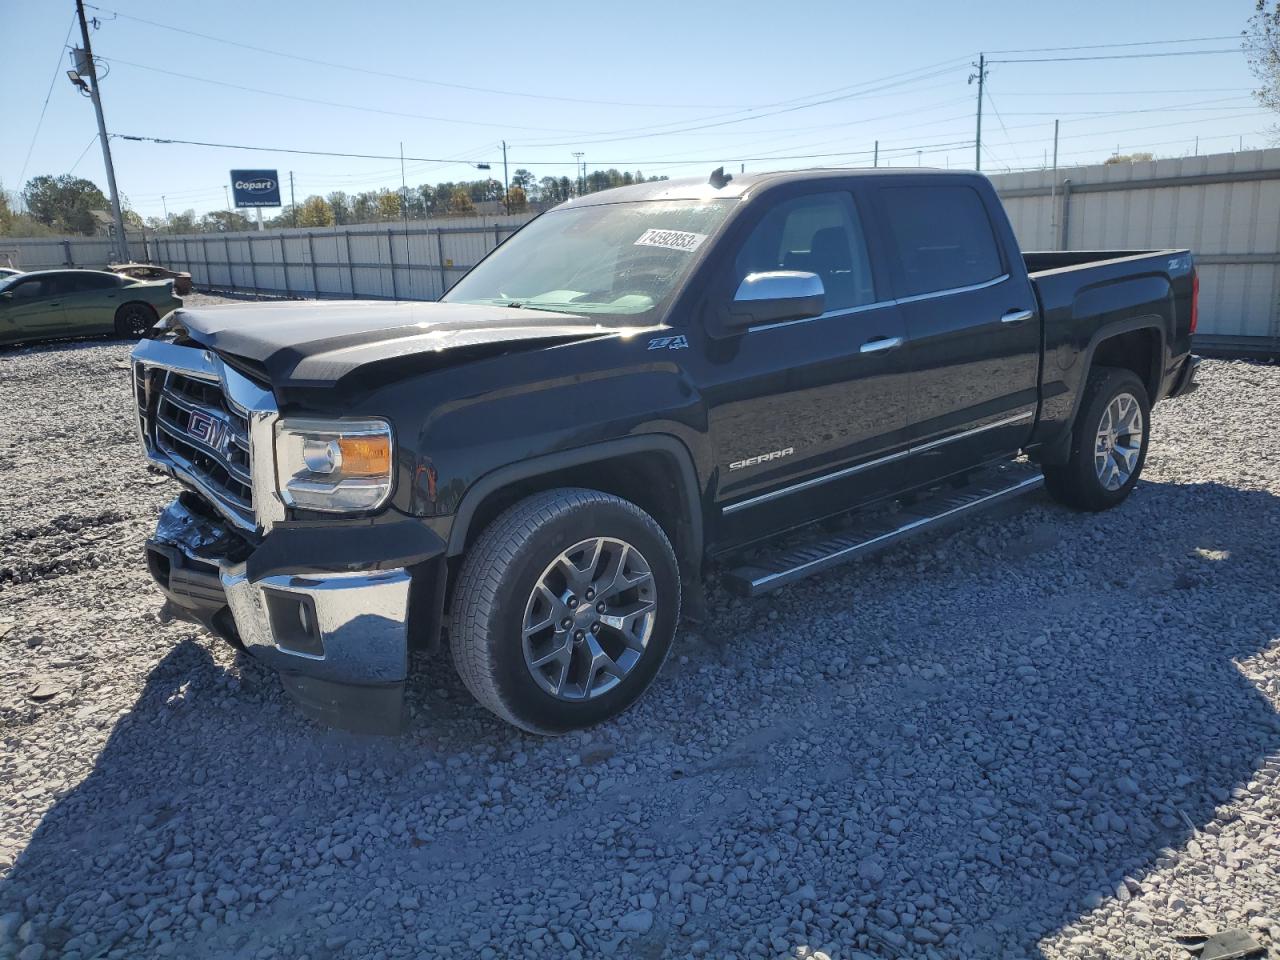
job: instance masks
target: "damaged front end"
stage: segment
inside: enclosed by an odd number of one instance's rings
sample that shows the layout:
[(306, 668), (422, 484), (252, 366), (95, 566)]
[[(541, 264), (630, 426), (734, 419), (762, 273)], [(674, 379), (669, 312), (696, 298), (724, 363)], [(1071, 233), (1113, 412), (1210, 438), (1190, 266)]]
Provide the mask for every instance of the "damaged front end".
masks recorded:
[(270, 392), (245, 379), (208, 350), (169, 342), (143, 341), (133, 353), (139, 431), (148, 460), (188, 488), (160, 516), (154, 536), (147, 543), (147, 566), (177, 616), (199, 623), (277, 670), (287, 691), (307, 713), (333, 725), (373, 732), (398, 731), (408, 666), (410, 598), (415, 586), (426, 593), (441, 570), (445, 543), (418, 521), (390, 510), (376, 519), (291, 522), (275, 487), (272, 437), (278, 416)]

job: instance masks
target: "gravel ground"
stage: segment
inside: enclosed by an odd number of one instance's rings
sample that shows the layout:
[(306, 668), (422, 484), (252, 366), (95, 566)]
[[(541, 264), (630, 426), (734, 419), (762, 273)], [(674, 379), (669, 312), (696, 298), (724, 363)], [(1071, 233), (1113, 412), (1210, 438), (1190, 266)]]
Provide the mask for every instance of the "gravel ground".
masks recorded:
[(1206, 361), (1199, 393), (1158, 408), (1146, 478), (1123, 508), (1101, 516), (1072, 514), (1044, 500), (754, 602), (716, 598), (708, 625), (687, 632), (647, 699), (617, 723), (554, 741), (523, 736), (474, 705), (444, 659), (417, 664), (411, 732), (399, 739), (359, 738), (301, 720), (270, 673), (190, 625), (160, 621), (140, 549), (173, 485), (143, 469), (128, 414), (127, 344), (97, 341), (0, 354), (0, 957), (484, 957), (1069, 957), (1186, 957), (1174, 934), (1243, 927), (1280, 957), (1280, 609), (1280, 367)]

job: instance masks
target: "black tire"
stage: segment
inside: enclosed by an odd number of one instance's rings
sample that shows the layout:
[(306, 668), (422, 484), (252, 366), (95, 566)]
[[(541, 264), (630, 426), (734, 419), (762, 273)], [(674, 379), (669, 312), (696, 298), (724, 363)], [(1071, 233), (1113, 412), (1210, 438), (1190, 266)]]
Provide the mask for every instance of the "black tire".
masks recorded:
[(156, 310), (148, 304), (141, 302), (132, 302), (121, 305), (116, 312), (114, 320), (114, 327), (116, 335), (121, 338), (143, 338), (159, 318)]
[[(531, 496), (504, 511), (480, 535), (464, 559), (452, 600), (450, 642), (454, 663), (464, 684), (482, 706), (501, 718), (529, 732), (552, 735), (591, 726), (622, 713), (638, 700), (657, 674), (668, 654), (679, 619), (680, 585), (678, 566), (672, 546), (659, 524), (636, 505), (615, 496), (587, 489), (560, 488)], [(605, 538), (634, 549), (650, 575), (645, 587), (656, 604), (642, 651), (624, 675), (597, 696), (572, 701), (559, 698), (535, 680), (535, 669), (526, 657), (525, 627), (535, 589), (562, 554), (592, 538)], [(592, 636), (620, 660), (627, 651), (612, 652), (612, 645), (622, 643), (605, 624)], [(576, 609), (579, 616), (591, 617), (592, 602)], [(581, 631), (564, 631), (565, 647)], [(571, 584), (564, 594), (580, 605)], [(593, 659), (587, 671), (593, 681), (597, 675)], [(558, 628), (549, 643), (554, 646), (562, 635)], [(567, 666), (559, 672), (562, 687), (569, 670)], [(591, 680), (580, 685), (590, 690)]]
[[(1129, 369), (1099, 367), (1090, 372), (1073, 429), (1070, 456), (1063, 465), (1044, 465), (1046, 490), (1058, 501), (1072, 508), (1088, 511), (1100, 511), (1113, 507), (1125, 500), (1139, 479), (1147, 453), (1150, 431), (1150, 404), (1146, 389), (1140, 378)], [(1113, 489), (1104, 484), (1095, 461), (1095, 446), (1103, 420), (1112, 402), (1125, 394), (1136, 400), (1141, 414), (1142, 428), (1135, 465), (1125, 480)]]

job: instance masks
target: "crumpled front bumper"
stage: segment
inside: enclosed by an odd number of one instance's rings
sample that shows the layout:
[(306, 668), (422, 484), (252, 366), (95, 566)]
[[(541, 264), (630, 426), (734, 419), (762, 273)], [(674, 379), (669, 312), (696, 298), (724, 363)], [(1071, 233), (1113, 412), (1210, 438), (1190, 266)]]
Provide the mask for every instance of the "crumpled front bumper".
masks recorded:
[[(280, 551), (249, 543), (216, 516), (201, 510), (199, 501), (188, 492), (163, 509), (154, 538), (147, 542), (147, 566), (177, 615), (203, 625), (279, 671), (285, 689), (306, 713), (333, 725), (370, 732), (394, 732), (400, 729), (404, 687), (408, 668), (411, 600), (416, 575), (420, 580), (431, 567), (423, 562), (436, 552), (433, 534), (415, 535), (415, 550), (402, 557), (382, 557), (359, 570), (360, 559), (328, 563), (330, 570), (315, 570), (315, 557), (299, 551), (283, 551), (297, 557), (295, 570), (278, 570)], [(335, 532), (324, 540), (340, 551), (344, 537)], [(404, 539), (392, 533), (374, 539), (393, 545)], [(354, 544), (371, 539), (356, 532)], [(269, 557), (273, 562), (265, 564), (254, 553)]]

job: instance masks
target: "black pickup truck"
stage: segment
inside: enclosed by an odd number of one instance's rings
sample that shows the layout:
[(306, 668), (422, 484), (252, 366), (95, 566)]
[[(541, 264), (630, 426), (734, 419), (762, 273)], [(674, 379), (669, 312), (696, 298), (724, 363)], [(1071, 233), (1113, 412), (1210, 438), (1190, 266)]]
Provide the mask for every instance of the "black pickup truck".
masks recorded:
[(705, 568), (716, 557), (726, 585), (752, 596), (1039, 486), (1075, 509), (1115, 507), (1139, 480), (1153, 404), (1193, 387), (1197, 279), (1188, 250), (1021, 254), (993, 186), (977, 173), (877, 170), (800, 172), (640, 184), (571, 200), (522, 227), (436, 302), (301, 302), (178, 310), (133, 356), (137, 424), (148, 460), (184, 485), (146, 546), (150, 570), (174, 609), (275, 666), (294, 699), (314, 716), (379, 730), (398, 724), (411, 649), (447, 643), (464, 684), (489, 711), (527, 730), (550, 734), (594, 724), (627, 709), (655, 678), (682, 617), (703, 615)]

